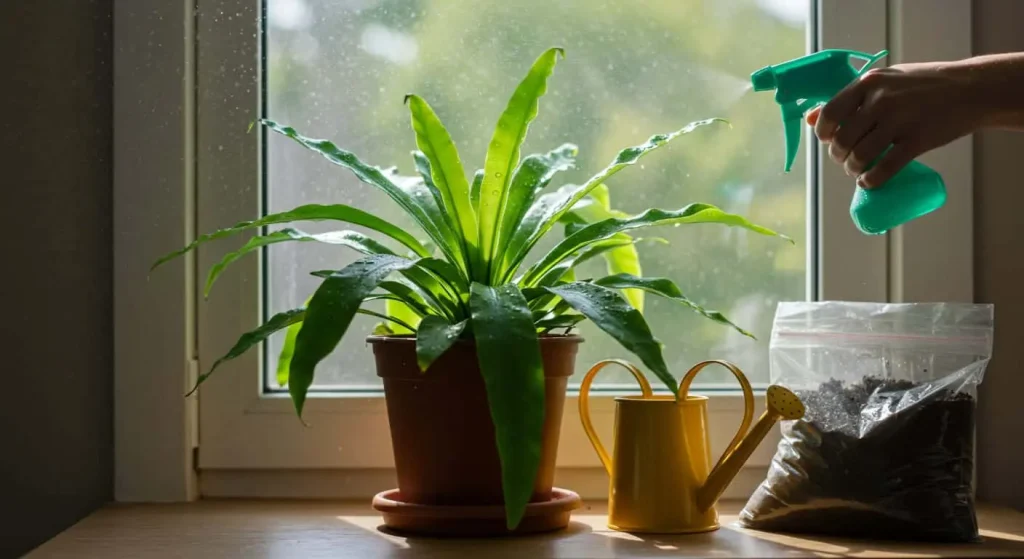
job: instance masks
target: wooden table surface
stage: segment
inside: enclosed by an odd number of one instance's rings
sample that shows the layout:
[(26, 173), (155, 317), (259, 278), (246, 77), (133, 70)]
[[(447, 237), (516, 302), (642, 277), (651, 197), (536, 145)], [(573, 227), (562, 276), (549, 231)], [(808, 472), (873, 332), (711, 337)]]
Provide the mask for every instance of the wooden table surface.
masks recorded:
[(1024, 513), (981, 506), (979, 518), (985, 542), (977, 544), (939, 545), (843, 540), (761, 533), (741, 529), (733, 525), (741, 503), (725, 503), (720, 506), (723, 528), (713, 533), (684, 536), (633, 535), (607, 530), (603, 504), (592, 503), (577, 511), (568, 531), (531, 537), (471, 540), (405, 538), (380, 532), (380, 518), (364, 503), (273, 501), (202, 501), (189, 504), (145, 505), (112, 505), (101, 509), (29, 554), (29, 558), (207, 558), (392, 558), (514, 558), (716, 557), (875, 557), (898, 556), (909, 557), (1024, 556)]

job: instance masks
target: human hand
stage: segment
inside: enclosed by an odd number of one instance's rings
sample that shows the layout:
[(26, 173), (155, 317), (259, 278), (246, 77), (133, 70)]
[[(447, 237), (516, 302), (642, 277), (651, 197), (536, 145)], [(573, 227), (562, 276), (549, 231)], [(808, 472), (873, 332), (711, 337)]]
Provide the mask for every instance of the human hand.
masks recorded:
[[(807, 118), (821, 142), (829, 144), (829, 155), (832, 160), (843, 165), (847, 174), (857, 178), (858, 184), (865, 188), (874, 188), (883, 184), (914, 159), (920, 155), (970, 133), (981, 124), (982, 114), (971, 94), (972, 73), (958, 68), (955, 63), (900, 64), (889, 68), (871, 70), (839, 93), (827, 104), (808, 113)], [(878, 159), (890, 145), (891, 150)]]

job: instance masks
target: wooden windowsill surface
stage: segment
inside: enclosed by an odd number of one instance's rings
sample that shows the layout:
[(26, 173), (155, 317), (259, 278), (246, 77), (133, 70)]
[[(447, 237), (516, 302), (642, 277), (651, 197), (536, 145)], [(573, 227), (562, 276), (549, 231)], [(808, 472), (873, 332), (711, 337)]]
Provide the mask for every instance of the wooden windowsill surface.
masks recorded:
[(604, 504), (590, 503), (575, 513), (568, 531), (531, 537), (472, 540), (405, 538), (380, 532), (380, 519), (365, 503), (209, 500), (186, 504), (146, 505), (111, 505), (101, 509), (29, 554), (30, 558), (66, 557), (111, 559), (180, 557), (255, 558), (310, 558), (327, 557), (367, 559), (381, 557), (496, 559), (507, 557), (525, 558), (706, 557), (946, 557), (1024, 556), (1024, 513), (982, 506), (979, 510), (979, 521), (985, 541), (978, 544), (944, 545), (843, 540), (762, 533), (744, 530), (733, 525), (743, 503), (729, 502), (720, 505), (722, 528), (714, 533), (684, 536), (633, 535), (607, 530)]

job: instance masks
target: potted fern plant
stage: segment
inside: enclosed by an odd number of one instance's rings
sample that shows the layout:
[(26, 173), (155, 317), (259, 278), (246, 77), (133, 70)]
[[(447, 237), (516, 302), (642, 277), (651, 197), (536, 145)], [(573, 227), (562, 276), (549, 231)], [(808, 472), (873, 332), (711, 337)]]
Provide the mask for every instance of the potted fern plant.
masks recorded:
[[(548, 152), (520, 157), (520, 149), (562, 50), (554, 48), (544, 51), (515, 90), (498, 121), (481, 170), (469, 181), (452, 138), (427, 101), (413, 94), (406, 97), (418, 150), (412, 153), (419, 176), (409, 177), (368, 164), (330, 141), (308, 138), (290, 127), (264, 119), (261, 124), (354, 173), (363, 182), (385, 192), (417, 223), (427, 240), (375, 216), (344, 204), (306, 205), (203, 235), (187, 246), (160, 259), (154, 267), (210, 241), (268, 226), (303, 221), (330, 221), (363, 227), (402, 247), (399, 251), (368, 235), (348, 230), (313, 235), (289, 228), (255, 236), (210, 271), (206, 290), (229, 263), (249, 252), (280, 242), (311, 241), (347, 246), (365, 256), (340, 270), (310, 271), (323, 280), (304, 306), (280, 313), (246, 334), (198, 380), (203, 383), (222, 362), (237, 357), (282, 329), (286, 333), (278, 369), (300, 418), (317, 365), (336, 348), (357, 313), (373, 314), (387, 321), (369, 337), (384, 385), (402, 502), (427, 506), (496, 505), (502, 512), (502, 529), (527, 531), (541, 527), (520, 525), (530, 504), (551, 500), (555, 456), (567, 378), (573, 373), (576, 349), (582, 339), (567, 332), (586, 318), (634, 354), (674, 393), (677, 386), (662, 356), (662, 349), (637, 306), (642, 292), (666, 297), (710, 319), (749, 335), (721, 314), (703, 309), (685, 297), (671, 280), (621, 273), (577, 282), (573, 270), (581, 261), (634, 243), (629, 231), (657, 225), (711, 223), (740, 227), (766, 236), (779, 234), (708, 204), (694, 203), (678, 209), (651, 209), (633, 216), (609, 209), (604, 181), (674, 139), (722, 120), (702, 120), (621, 151), (608, 166), (582, 184), (547, 190), (556, 174), (574, 166), (577, 147), (567, 144)], [(565, 225), (565, 237), (535, 262), (525, 265), (532, 248), (559, 224)], [(362, 307), (365, 302), (384, 299), (388, 305), (385, 315)]]

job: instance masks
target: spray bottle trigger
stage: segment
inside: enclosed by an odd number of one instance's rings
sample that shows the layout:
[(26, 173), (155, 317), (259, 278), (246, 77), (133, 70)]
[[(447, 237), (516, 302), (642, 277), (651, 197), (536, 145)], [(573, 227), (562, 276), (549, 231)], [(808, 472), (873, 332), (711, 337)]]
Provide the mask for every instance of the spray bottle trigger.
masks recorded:
[(801, 118), (790, 118), (784, 120), (786, 143), (786, 161), (784, 171), (789, 173), (795, 160), (799, 147), (802, 125)]
[(870, 55), (854, 51), (848, 51), (850, 56), (865, 61), (864, 65), (857, 71), (858, 78), (871, 69), (874, 64), (888, 55), (888, 51), (884, 49), (874, 55)]
[(785, 135), (786, 151), (786, 160), (784, 171), (789, 172), (795, 160), (798, 150), (800, 141), (803, 116), (803, 111), (799, 102), (785, 103), (781, 107)]

